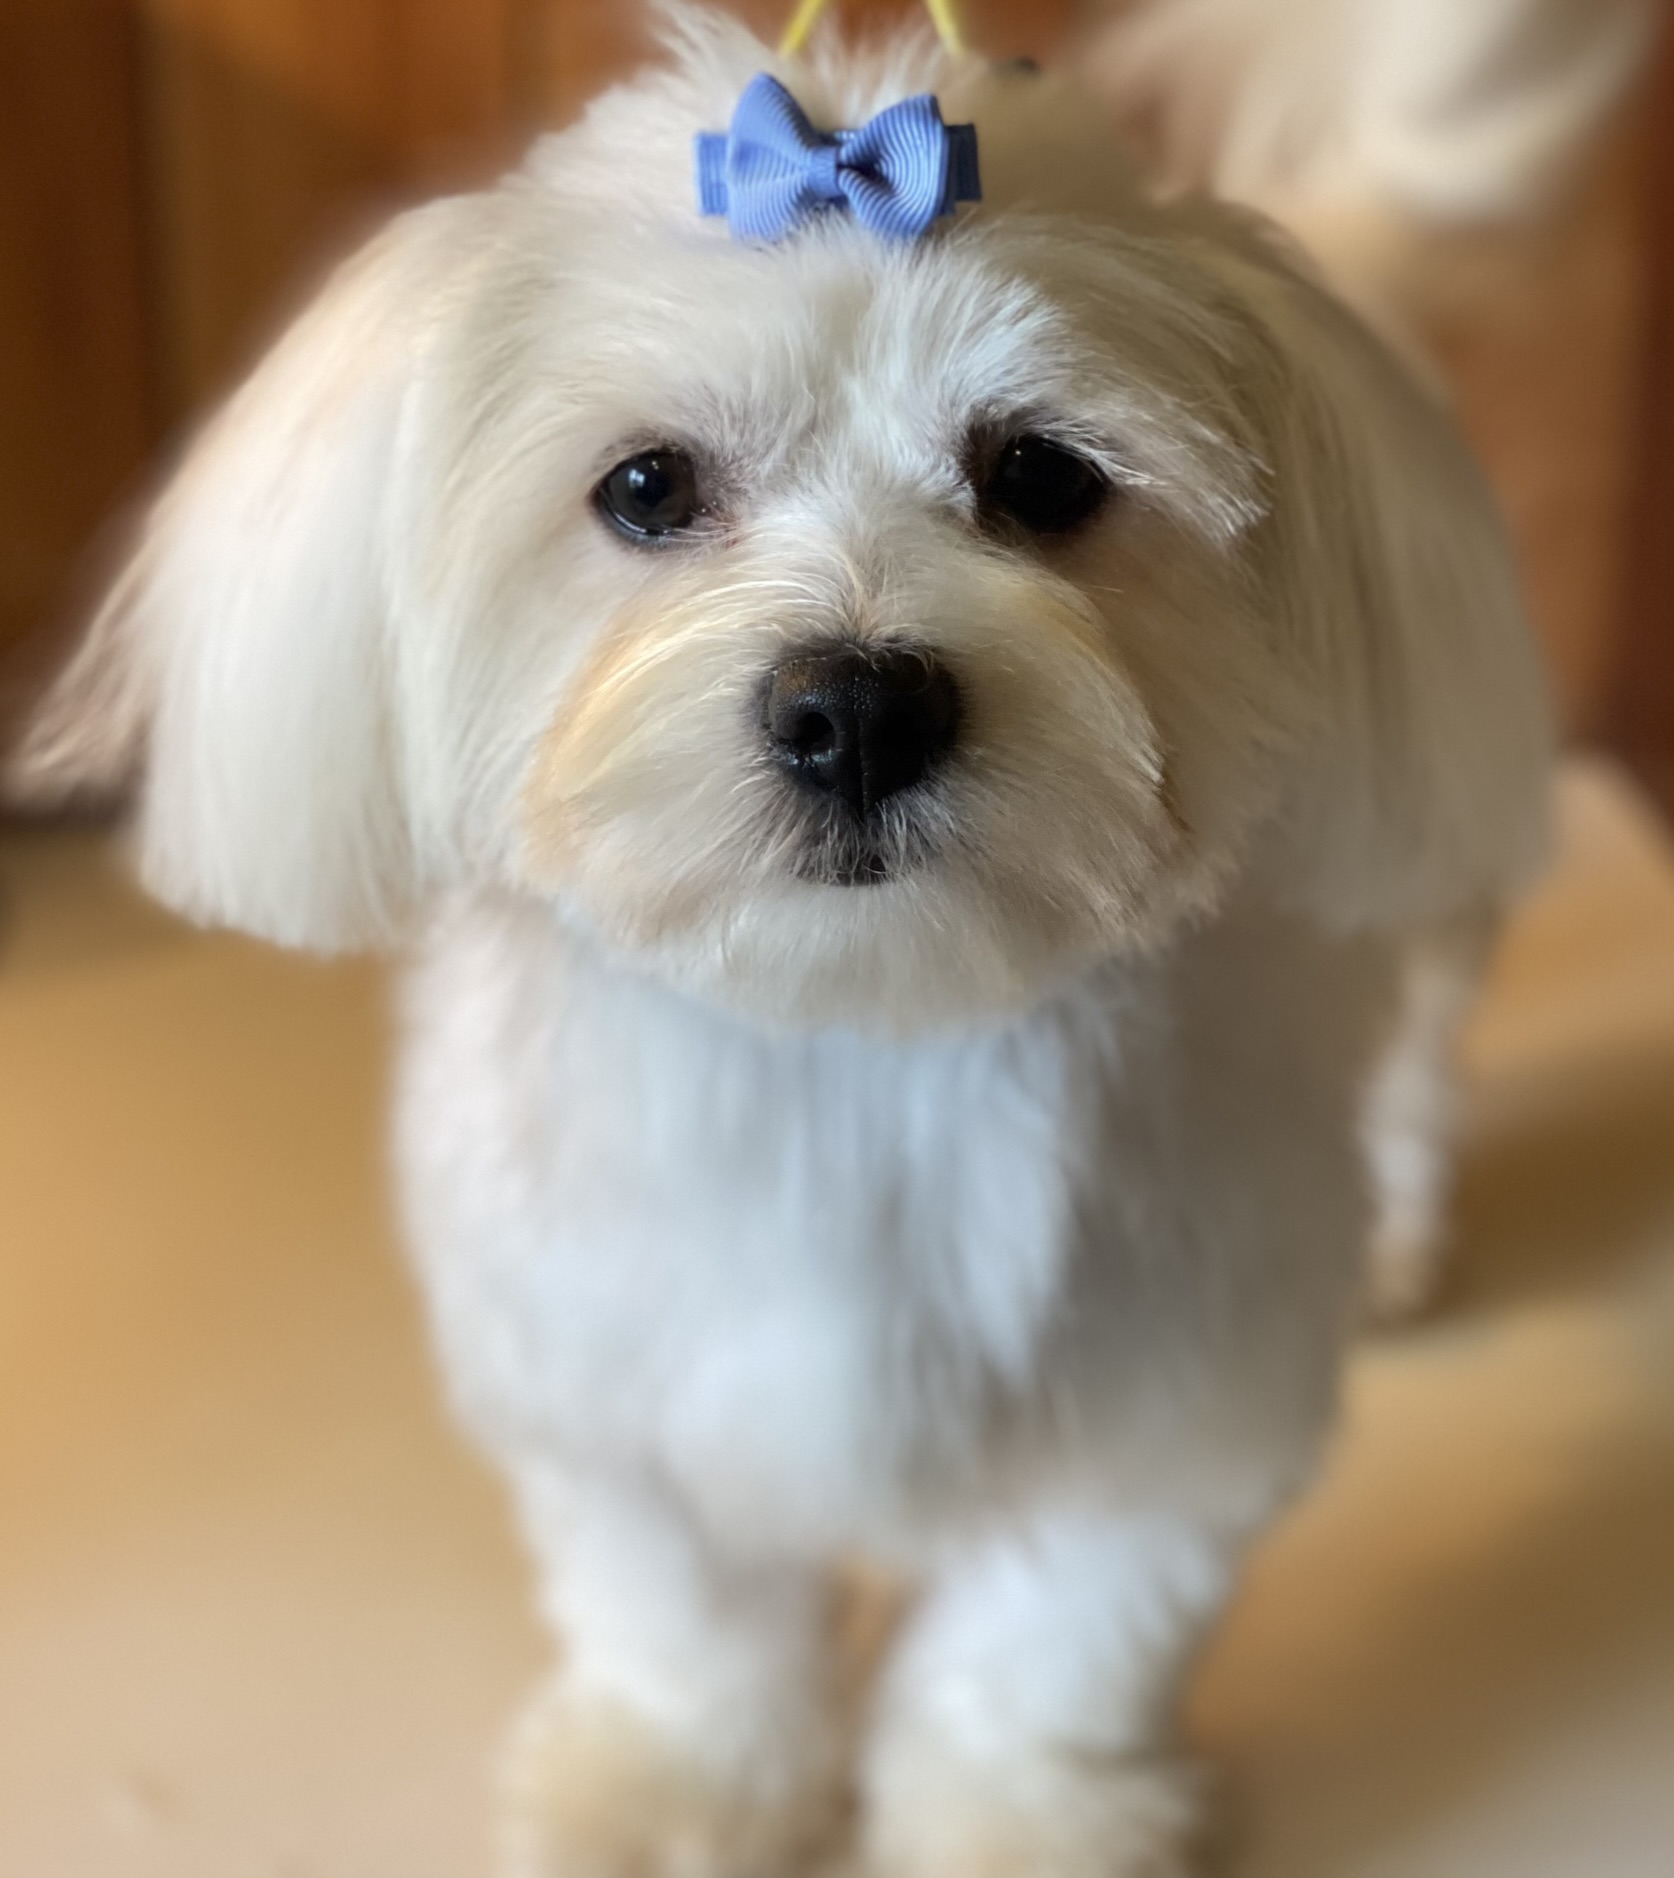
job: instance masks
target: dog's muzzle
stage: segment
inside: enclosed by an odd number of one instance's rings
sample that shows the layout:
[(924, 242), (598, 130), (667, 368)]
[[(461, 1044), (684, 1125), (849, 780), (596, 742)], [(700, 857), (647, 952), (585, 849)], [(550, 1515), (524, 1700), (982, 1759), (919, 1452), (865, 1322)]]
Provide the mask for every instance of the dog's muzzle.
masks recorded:
[(794, 781), (846, 808), (857, 824), (866, 825), (882, 802), (918, 784), (953, 746), (958, 729), (959, 699), (954, 681), (927, 651), (898, 646), (871, 648), (849, 645), (790, 655), (774, 670), (766, 691), (764, 722), (773, 756)]

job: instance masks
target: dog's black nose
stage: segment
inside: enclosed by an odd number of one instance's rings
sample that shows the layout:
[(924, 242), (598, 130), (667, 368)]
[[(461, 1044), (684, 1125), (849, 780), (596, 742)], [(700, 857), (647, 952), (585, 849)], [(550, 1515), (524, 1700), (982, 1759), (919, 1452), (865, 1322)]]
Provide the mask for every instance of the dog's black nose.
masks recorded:
[(908, 648), (843, 646), (832, 650), (794, 654), (775, 669), (766, 697), (766, 728), (775, 753), (794, 776), (811, 786), (839, 797), (863, 820), (880, 801), (920, 781), (934, 761), (952, 746), (957, 728), (958, 694), (952, 679), (928, 653)]

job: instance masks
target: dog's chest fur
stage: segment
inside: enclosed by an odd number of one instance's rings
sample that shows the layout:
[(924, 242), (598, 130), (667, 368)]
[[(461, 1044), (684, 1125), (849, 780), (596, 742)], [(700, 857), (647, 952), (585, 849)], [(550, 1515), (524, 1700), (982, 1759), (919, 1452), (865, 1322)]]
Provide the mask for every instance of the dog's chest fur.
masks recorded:
[[(1330, 1388), (1321, 1362), (1305, 1355), (1353, 1268), (1360, 1197), (1345, 1117), (1380, 972), (1365, 959), (1285, 933), (1203, 937), (1168, 960), (1087, 981), (1020, 1022), (975, 1034), (895, 1046), (840, 1033), (775, 1037), (599, 963), (538, 912), (477, 900), (442, 920), (412, 986), (400, 1137), (411, 1226), (455, 1396), (475, 1428), (504, 1453), (645, 1463), (677, 1481), (719, 1528), (744, 1517), (795, 1545), (887, 1544), (890, 1530), (1042, 1478), (1169, 1479), (1172, 1495), (1191, 1495), (1194, 1448), (1264, 1449), (1305, 1440)], [(1222, 1424), (1231, 1402), (1248, 1435)]]

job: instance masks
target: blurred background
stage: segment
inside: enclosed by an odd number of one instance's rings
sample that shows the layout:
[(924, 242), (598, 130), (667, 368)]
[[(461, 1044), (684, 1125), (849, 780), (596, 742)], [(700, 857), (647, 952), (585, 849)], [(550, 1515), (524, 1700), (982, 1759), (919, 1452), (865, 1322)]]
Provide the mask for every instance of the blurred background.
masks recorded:
[[(1174, 183), (1211, 182), (1264, 206), (1330, 254), (1337, 282), (1445, 392), (1490, 471), (1515, 534), (1566, 740), (1556, 866), (1512, 933), (1466, 1051), (1472, 1087), (1451, 1280), (1432, 1317), (1356, 1361), (1345, 1436), (1320, 1489), (1272, 1542), (1194, 1700), (1194, 1726), (1226, 1765), (1239, 1878), (1671, 1878), (1674, 1851), (1674, 853), (1674, 50), (1653, 0), (1191, 0), (1168, 9), (1061, 0), (983, 0), (961, 10), (980, 52), (1074, 62)], [(497, 1492), (444, 1426), (391, 1231), (380, 1169), (386, 982), (376, 963), (311, 964), (180, 926), (133, 895), (101, 827), (0, 819), (0, 1875), (415, 1878), (485, 1869), (491, 1747), (542, 1653)], [(134, 502), (347, 242), (414, 198), (487, 178), (647, 51), (646, 17), (635, 0), (0, 0), (0, 706), (19, 708), (98, 588)], [(1462, 49), (1425, 67), (1406, 108), (1445, 154), (1452, 130), (1537, 123), (1475, 190), (1412, 178), (1354, 118), (1364, 69), (1393, 59), (1367, 20), (1400, 17), (1403, 57), (1445, 29)], [(860, 32), (915, 14), (904, 0), (848, 0), (836, 10)], [(773, 39), (784, 0), (735, 7)]]

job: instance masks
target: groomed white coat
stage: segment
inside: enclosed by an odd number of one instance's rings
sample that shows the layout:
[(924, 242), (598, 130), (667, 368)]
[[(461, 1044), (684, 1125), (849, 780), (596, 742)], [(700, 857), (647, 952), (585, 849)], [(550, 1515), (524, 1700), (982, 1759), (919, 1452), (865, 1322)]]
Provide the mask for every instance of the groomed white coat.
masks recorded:
[[(1488, 922), (1540, 850), (1547, 733), (1501, 530), (1450, 427), (1267, 230), (1206, 201), (1151, 202), (1092, 112), (1049, 78), (948, 64), (921, 40), (782, 63), (731, 24), (689, 16), (666, 65), (609, 94), (498, 187), (405, 215), (342, 271), (196, 444), (22, 759), (37, 790), (138, 773), (137, 852), (151, 889), (187, 914), (304, 946), (412, 945), (398, 1118), (405, 1211), (453, 1401), (510, 1478), (563, 1652), (509, 1757), (506, 1869), (522, 1878), (773, 1878), (833, 1843), (855, 1791), (859, 1856), (901, 1878), (1152, 1878), (1189, 1869), (1196, 1791), (1172, 1730), (1172, 1697), (1251, 1536), (1309, 1473), (1326, 1432), (1369, 1227), (1362, 1117), (1412, 949)], [(818, 124), (850, 124), (920, 89), (978, 127), (985, 199), (917, 244), (890, 246), (837, 216), (758, 249), (694, 213), (690, 148), (760, 68), (778, 71)], [(959, 684), (956, 745), (872, 830), (880, 878), (856, 886), (809, 868), (807, 808), (766, 748), (760, 686), (787, 652), (836, 643), (926, 650)], [(1045, 434), (1097, 467), (1109, 495), (1084, 528), (1036, 539), (989, 524), (974, 486), (984, 438)], [(592, 500), (610, 466), (653, 444), (687, 451), (707, 478), (705, 524), (655, 550), (622, 539)], [(847, 1699), (828, 1614), (833, 1569), (860, 1558), (910, 1587), (908, 1610), (863, 1701)]]

